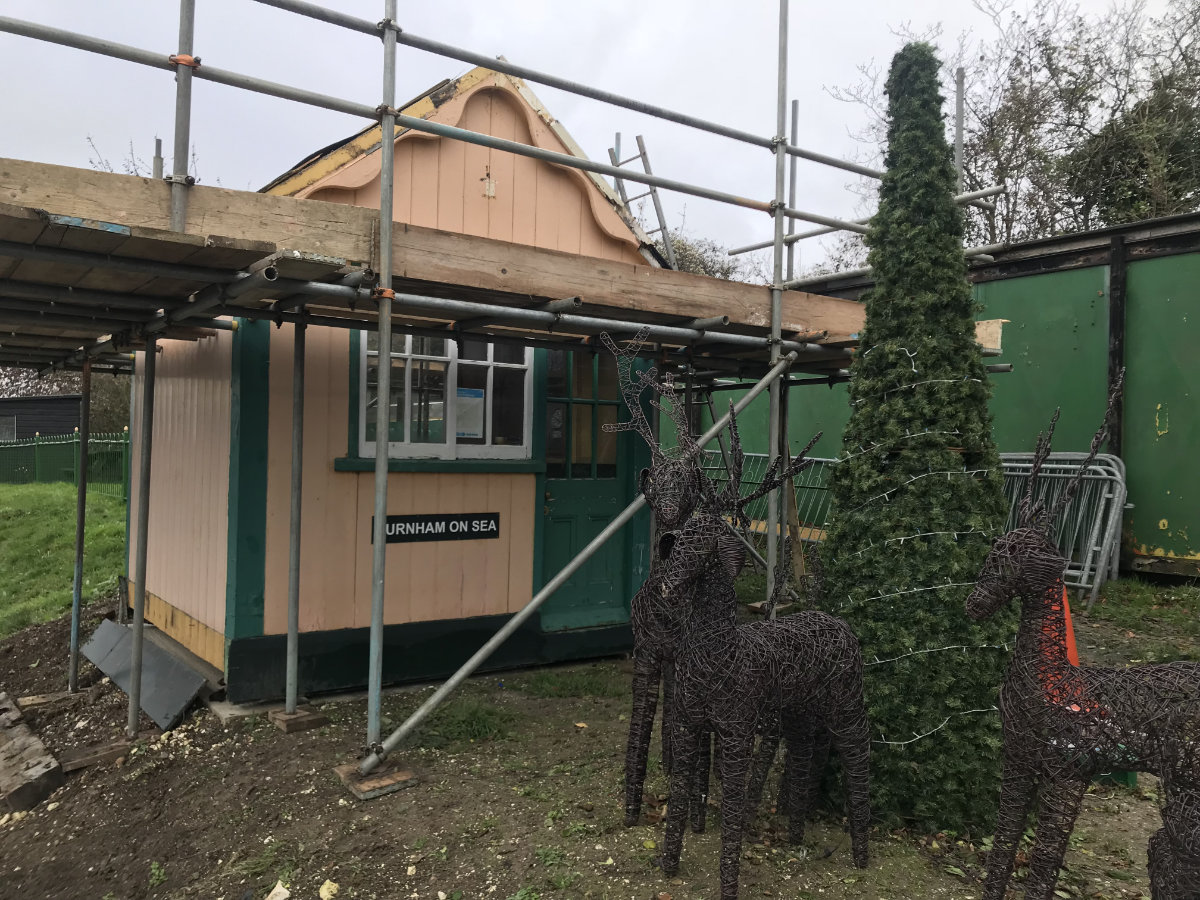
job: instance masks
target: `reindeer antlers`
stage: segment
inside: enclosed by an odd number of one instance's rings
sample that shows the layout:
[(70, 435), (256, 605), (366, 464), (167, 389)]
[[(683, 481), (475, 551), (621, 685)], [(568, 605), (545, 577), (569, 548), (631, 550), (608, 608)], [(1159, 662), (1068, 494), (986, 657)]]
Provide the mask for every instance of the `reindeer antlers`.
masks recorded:
[(1088, 468), (1094, 460), (1103, 442), (1109, 435), (1115, 411), (1123, 390), (1125, 368), (1121, 368), (1115, 379), (1110, 392), (1104, 418), (1090, 445), (1089, 454), (1080, 466), (1079, 472), (1067, 485), (1048, 515), (1047, 523), (1053, 522), (1074, 496)]
[(1033, 501), (1036, 484), (1042, 466), (1050, 454), (1053, 434), (1061, 409), (1056, 409), (1048, 430), (1045, 434), (1039, 434), (1027, 487), (1018, 509), (1018, 520), (1026, 527), (1037, 527), (1048, 531), (1076, 493), (1088, 468), (1094, 460), (1109, 433), (1114, 415), (1122, 393), (1125, 371), (1123, 367), (1118, 373), (1110, 390), (1104, 418), (1091, 443), (1088, 456), (1081, 462), (1078, 473), (1070, 480), (1047, 514), (1043, 500)]
[(1031, 470), (1024, 495), (1018, 508), (1018, 520), (1026, 526), (1036, 526), (1043, 517), (1045, 510), (1044, 503), (1039, 500), (1035, 502), (1034, 495), (1037, 479), (1043, 464), (1050, 454), (1053, 434), (1062, 409), (1058, 407), (1052, 417), (1047, 433), (1039, 433), (1035, 448)]
[(636, 431), (647, 444), (656, 458), (662, 455), (661, 449), (645, 416), (640, 399), (642, 391), (647, 384), (654, 384), (655, 372), (653, 368), (635, 378), (632, 369), (633, 361), (645, 344), (649, 330), (643, 326), (624, 347), (619, 347), (606, 332), (600, 334), (601, 341), (616, 359), (620, 389), (631, 416), (629, 421), (612, 424), (606, 423), (601, 427), (607, 432)]

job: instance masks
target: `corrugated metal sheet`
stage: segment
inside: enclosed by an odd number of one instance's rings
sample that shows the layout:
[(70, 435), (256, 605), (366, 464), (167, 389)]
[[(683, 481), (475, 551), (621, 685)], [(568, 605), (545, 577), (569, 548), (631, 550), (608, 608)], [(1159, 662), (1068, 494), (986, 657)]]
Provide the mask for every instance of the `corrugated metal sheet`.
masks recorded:
[[(232, 333), (218, 331), (214, 336), (193, 342), (164, 341), (157, 361), (147, 573), (147, 590), (169, 605), (217, 634), (223, 633), (225, 612), (231, 407), (230, 398)], [(155, 622), (199, 655), (208, 658), (211, 640), (206, 640), (203, 647), (193, 647), (200, 629), (172, 627), (169, 621)], [(141, 377), (144, 355), (138, 354), (133, 435), (141, 434)], [(137, 510), (138, 440), (133, 441), (130, 509)], [(137, 521), (132, 515), (129, 569), (132, 574)]]

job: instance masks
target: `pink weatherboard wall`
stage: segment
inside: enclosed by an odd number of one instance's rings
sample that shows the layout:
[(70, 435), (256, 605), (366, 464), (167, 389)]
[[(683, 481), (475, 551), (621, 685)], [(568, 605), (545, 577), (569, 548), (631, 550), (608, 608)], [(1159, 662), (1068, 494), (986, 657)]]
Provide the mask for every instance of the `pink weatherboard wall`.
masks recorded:
[[(147, 618), (202, 658), (222, 668), (226, 589), (231, 408), (230, 394), (232, 333), (221, 331), (196, 341), (162, 341), (156, 365), (153, 449), (150, 488), (150, 522), (147, 565)], [(131, 510), (137, 510), (138, 442), (134, 440), (131, 455)], [(140, 374), (136, 379), (133, 435), (140, 435), (142, 414)], [(137, 536), (137, 515), (130, 516), (129, 569), (132, 577)], [(138, 374), (143, 370), (144, 354), (138, 354)]]
[[(395, 216), (397, 221), (596, 257), (644, 264), (635, 237), (593, 182), (583, 172), (409, 131), (396, 140)], [(533, 473), (443, 473), (392, 473), (389, 488), (389, 513), (500, 512), (502, 533), (498, 540), (397, 544), (389, 545), (385, 621), (389, 624), (514, 612), (532, 596), (535, 521), (540, 514)], [(310, 327), (306, 355), (305, 447), (300, 622), (303, 632), (368, 626), (372, 577), (370, 527), (373, 504), (373, 473), (334, 471), (334, 459), (347, 455), (351, 366), (348, 332)], [(286, 632), (293, 331), (288, 325), (272, 331), (271, 345), (264, 631), (270, 635)], [(571, 151), (505, 76), (490, 75), (442, 104), (432, 115), (435, 120), (563, 152)], [(298, 196), (379, 208), (379, 153), (362, 155), (304, 190)]]

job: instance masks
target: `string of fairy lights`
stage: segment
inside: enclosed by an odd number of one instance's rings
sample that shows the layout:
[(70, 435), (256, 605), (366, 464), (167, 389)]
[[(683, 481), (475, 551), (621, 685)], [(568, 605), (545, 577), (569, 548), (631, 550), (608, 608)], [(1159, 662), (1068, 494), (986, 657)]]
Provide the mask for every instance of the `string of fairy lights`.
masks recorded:
[[(892, 664), (907, 659), (928, 657), (936, 654), (993, 651), (1010, 652), (1009, 643), (987, 644), (955, 644), (939, 647), (916, 649), (881, 659), (876, 655), (873, 660), (864, 663), (864, 669)], [(906, 430), (904, 435), (867, 446), (859, 445), (857, 451), (842, 454), (831, 461), (838, 465), (871, 453), (892, 451), (898, 443), (924, 437), (958, 438), (964, 435), (959, 429), (945, 430), (927, 429), (915, 432)], [(921, 531), (891, 538), (861, 548), (850, 555), (854, 557), (895, 544), (937, 537), (948, 537), (955, 540), (970, 536), (991, 537), (999, 532), (995, 529), (972, 529)], [(880, 501), (887, 502), (897, 491), (919, 480), (943, 475), (948, 478), (986, 476), (991, 469), (985, 468), (932, 471), (913, 476), (886, 491), (871, 497), (849, 511), (853, 512)], [(994, 706), (950, 712), (938, 725), (903, 740), (891, 740), (883, 733), (871, 743), (894, 747), (908, 746), (940, 732), (958, 717), (999, 712), (998, 707)], [(848, 595), (842, 609), (910, 595), (946, 590), (974, 588), (975, 582), (953, 582), (948, 580), (943, 584), (889, 591), (856, 601)], [(901, 391), (936, 385), (982, 383), (982, 379), (967, 376), (960, 378), (932, 378), (913, 382), (889, 389), (874, 396), (854, 400), (852, 405), (860, 405), (870, 400), (878, 400)], [(900, 345), (914, 374), (920, 374), (916, 364), (918, 353)], [(884, 344), (876, 344), (861, 354), (864, 358)]]

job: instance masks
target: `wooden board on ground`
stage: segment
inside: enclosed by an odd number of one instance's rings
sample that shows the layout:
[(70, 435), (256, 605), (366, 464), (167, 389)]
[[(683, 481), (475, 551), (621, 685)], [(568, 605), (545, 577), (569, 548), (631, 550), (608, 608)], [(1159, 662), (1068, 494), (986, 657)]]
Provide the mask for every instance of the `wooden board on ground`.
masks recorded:
[(110, 763), (128, 754), (132, 744), (128, 741), (123, 740), (108, 744), (74, 748), (65, 751), (61, 756), (60, 762), (63, 772), (67, 773), (93, 765)]
[(268, 713), (269, 720), (285, 733), (293, 733), (320, 727), (327, 725), (329, 721), (328, 716), (323, 712), (307, 707), (298, 707), (295, 712), (289, 713), (282, 709), (275, 709)]
[(373, 799), (415, 785), (418, 780), (416, 773), (402, 764), (386, 762), (365, 777), (358, 773), (358, 763), (351, 762), (335, 767), (334, 771), (354, 796), (361, 800)]
[(64, 782), (63, 769), (24, 721), (16, 704), (6, 693), (0, 691), (0, 800), (13, 812), (29, 810), (39, 804)]
[(87, 695), (79, 692), (61, 691), (48, 694), (26, 696), (17, 699), (17, 705), (22, 711), (26, 711), (60, 703), (74, 703), (82, 699)]

